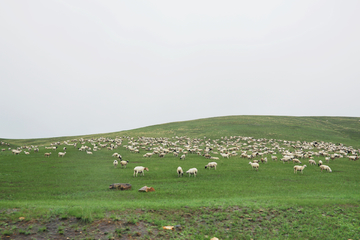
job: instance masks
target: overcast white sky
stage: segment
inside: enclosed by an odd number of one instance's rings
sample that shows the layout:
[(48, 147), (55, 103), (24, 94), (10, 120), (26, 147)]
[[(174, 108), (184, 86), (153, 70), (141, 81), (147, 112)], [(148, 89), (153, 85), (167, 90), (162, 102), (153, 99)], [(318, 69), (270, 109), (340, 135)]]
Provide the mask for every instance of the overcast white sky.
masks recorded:
[(360, 0), (306, 0), (292, 1), (273, 0), (231, 1), (133, 1), (19, 0), (1, 0), (0, 5), (0, 138), (32, 138), (66, 136), (120, 131), (163, 123), (229, 115), (342, 116), (360, 117)]

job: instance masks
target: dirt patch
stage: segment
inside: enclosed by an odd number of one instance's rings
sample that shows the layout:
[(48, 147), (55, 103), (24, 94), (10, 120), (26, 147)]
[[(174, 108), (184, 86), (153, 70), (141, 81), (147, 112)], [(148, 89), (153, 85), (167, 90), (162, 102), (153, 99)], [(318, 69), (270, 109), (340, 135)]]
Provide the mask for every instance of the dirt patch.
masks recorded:
[(22, 221), (15, 223), (10, 223), (6, 224), (8, 230), (2, 232), (1, 239), (26, 239), (24, 240), (41, 239), (141, 239), (147, 236), (150, 239), (154, 238), (158, 233), (157, 227), (145, 221), (134, 222), (134, 223), (121, 221), (110, 219), (104, 219), (95, 221), (91, 223), (84, 223), (83, 220), (75, 218), (65, 219), (56, 218), (58, 219), (52, 219), (46, 222), (41, 222), (33, 220), (29, 221)]

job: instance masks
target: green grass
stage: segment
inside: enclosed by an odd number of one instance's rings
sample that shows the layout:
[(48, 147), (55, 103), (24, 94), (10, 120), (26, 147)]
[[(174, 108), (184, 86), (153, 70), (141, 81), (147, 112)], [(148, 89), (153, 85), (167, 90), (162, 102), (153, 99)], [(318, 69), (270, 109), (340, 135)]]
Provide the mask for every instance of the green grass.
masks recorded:
[[(248, 160), (238, 156), (227, 159), (219, 157), (217, 170), (203, 168), (210, 161), (201, 156), (189, 153), (184, 161), (169, 154), (162, 158), (155, 156), (148, 158), (141, 157), (146, 151), (142, 149), (140, 154), (132, 153), (122, 146), (112, 151), (105, 149), (89, 155), (68, 145), (65, 157), (58, 157), (54, 150), (49, 158), (44, 158), (44, 152), (50, 152), (40, 145), (82, 137), (81, 136), (46, 139), (4, 139), (12, 147), (27, 145), (38, 145), (41, 152), (15, 156), (8, 150), (0, 152), (0, 221), (10, 221), (17, 222), (20, 216), (26, 219), (50, 219), (57, 216), (62, 222), (74, 217), (86, 225), (98, 219), (109, 218), (115, 221), (126, 218), (120, 211), (142, 209), (148, 213), (144, 217), (137, 214), (127, 220), (132, 225), (147, 223), (147, 231), (156, 233), (160, 239), (169, 237), (189, 239), (198, 232), (202, 233), (197, 239), (209, 239), (213, 236), (247, 239), (262, 236), (269, 236), (273, 238), (321, 238), (321, 234), (315, 231), (331, 230), (333, 236), (341, 236), (341, 232), (347, 230), (354, 233), (346, 236), (360, 238), (359, 229), (355, 223), (359, 223), (360, 186), (359, 163), (343, 158), (330, 162), (333, 173), (320, 172), (318, 166), (310, 166), (306, 159), (302, 162), (308, 165), (303, 174), (293, 174), (293, 163), (272, 162), (268, 154), (268, 164), (261, 164), (258, 172), (252, 170)], [(136, 138), (140, 136), (167, 137), (172, 141), (176, 141), (175, 136), (186, 136), (194, 138), (224, 141), (221, 137), (240, 136), (297, 141), (321, 141), (344, 144), (356, 148), (360, 148), (360, 118), (311, 117), (287, 117), (231, 116), (159, 125), (128, 131), (98, 135), (82, 136), (87, 139), (103, 136), (111, 138), (129, 136)], [(163, 233), (157, 229), (163, 225), (180, 223), (187, 227), (183, 232)], [(178, 165), (186, 170), (195, 166), (200, 172), (196, 178), (185, 176), (178, 178), (176, 172)], [(126, 169), (112, 166), (114, 152), (120, 153), (129, 163)], [(132, 184), (132, 190), (126, 191), (108, 190), (109, 185), (119, 182)], [(135, 237), (140, 234), (137, 229), (121, 229), (109, 232), (109, 236), (131, 234)], [(133, 177), (133, 168), (140, 165), (148, 167), (150, 171), (143, 176)], [(187, 210), (199, 213), (191, 218), (191, 224), (184, 222), (177, 216), (187, 214)], [(3, 236), (10, 235), (20, 230), (0, 225)], [(141, 193), (136, 190), (146, 185), (155, 188), (155, 192)], [(215, 219), (206, 212), (202, 211), (204, 207), (214, 213)], [(64, 235), (64, 227), (58, 225), (57, 232)], [(171, 213), (172, 217), (154, 213), (162, 212)], [(265, 208), (266, 213), (258, 211)], [(314, 158), (316, 161), (325, 157)], [(338, 208), (343, 209), (340, 215)], [(241, 211), (233, 211), (239, 207)], [(271, 211), (280, 213), (274, 215)]]

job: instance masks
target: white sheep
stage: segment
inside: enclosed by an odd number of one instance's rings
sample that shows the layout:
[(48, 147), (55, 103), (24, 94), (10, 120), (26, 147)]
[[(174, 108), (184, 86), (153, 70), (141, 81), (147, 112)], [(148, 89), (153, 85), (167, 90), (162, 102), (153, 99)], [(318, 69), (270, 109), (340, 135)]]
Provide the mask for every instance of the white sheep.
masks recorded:
[(145, 157), (150, 157), (155, 153), (146, 153), (142, 156)]
[(320, 159), (318, 162), (318, 166), (321, 166), (323, 163)]
[(186, 156), (184, 153), (180, 158), (180, 160), (185, 160)]
[(207, 168), (211, 169), (209, 168), (215, 168), (216, 171), (216, 169), (217, 163), (215, 162), (209, 162), (206, 166), (205, 164), (205, 169)]
[(310, 165), (316, 165), (316, 162), (314, 160), (310, 159), (309, 162)]
[(325, 170), (329, 172), (332, 172), (331, 168), (329, 166), (325, 165), (320, 165), (321, 173), (323, 169), (324, 170)]
[(190, 175), (194, 175), (195, 178), (196, 176), (198, 171), (196, 168), (192, 168), (187, 171), (185, 172), (189, 174), (189, 176), (190, 178)]
[(294, 158), (292, 161), (294, 162), (292, 163), (296, 163), (301, 164), (301, 161), (298, 159)]
[(51, 151), (50, 153), (45, 153), (44, 155), (45, 157), (49, 157), (51, 155)]
[(183, 176), (183, 169), (179, 166), (177, 169), (178, 177)]
[(127, 160), (128, 161), (121, 160), (123, 161), (120, 161), (121, 166), (124, 167), (124, 165), (126, 169), (126, 165), (127, 165), (129, 161)]
[(67, 153), (65, 152), (59, 152), (58, 155), (59, 158), (61, 156), (62, 157)]
[(255, 170), (258, 171), (259, 165), (260, 164), (256, 163), (249, 162), (249, 163), (252, 167), (253, 168), (257, 169)]
[(134, 172), (133, 176), (136, 176), (136, 178), (138, 173), (142, 173), (143, 177), (144, 175), (144, 171), (146, 171), (144, 170), (149, 171), (149, 169), (145, 167), (139, 166), (138, 166), (134, 168)]
[(294, 173), (297, 173), (297, 171), (301, 171), (302, 175), (303, 173), (303, 171), (305, 167), (308, 167), (305, 165), (302, 166), (296, 165), (294, 167)]
[(15, 155), (17, 155), (23, 150), (20, 150), (12, 149), (12, 153)]
[(90, 151), (86, 151), (87, 154), (94, 154)]
[(118, 162), (119, 161), (115, 160), (113, 162), (114, 167), (116, 168), (118, 164)]
[(261, 162), (263, 163), (267, 163), (268, 161), (266, 156), (265, 158), (261, 158)]

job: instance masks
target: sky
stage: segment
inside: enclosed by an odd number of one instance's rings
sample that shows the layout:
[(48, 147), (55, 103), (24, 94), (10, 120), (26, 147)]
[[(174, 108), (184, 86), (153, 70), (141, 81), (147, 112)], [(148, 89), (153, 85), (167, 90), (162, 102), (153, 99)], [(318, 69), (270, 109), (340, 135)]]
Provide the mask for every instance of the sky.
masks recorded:
[(2, 0), (0, 6), (0, 138), (22, 139), (72, 136), (120, 131), (165, 123), (220, 116), (237, 115), (322, 116), (339, 116), (360, 117), (360, 13), (360, 0), (311, 0), (193, 1), (127, 1), (109, 0), (105, 1), (83, 0)]

